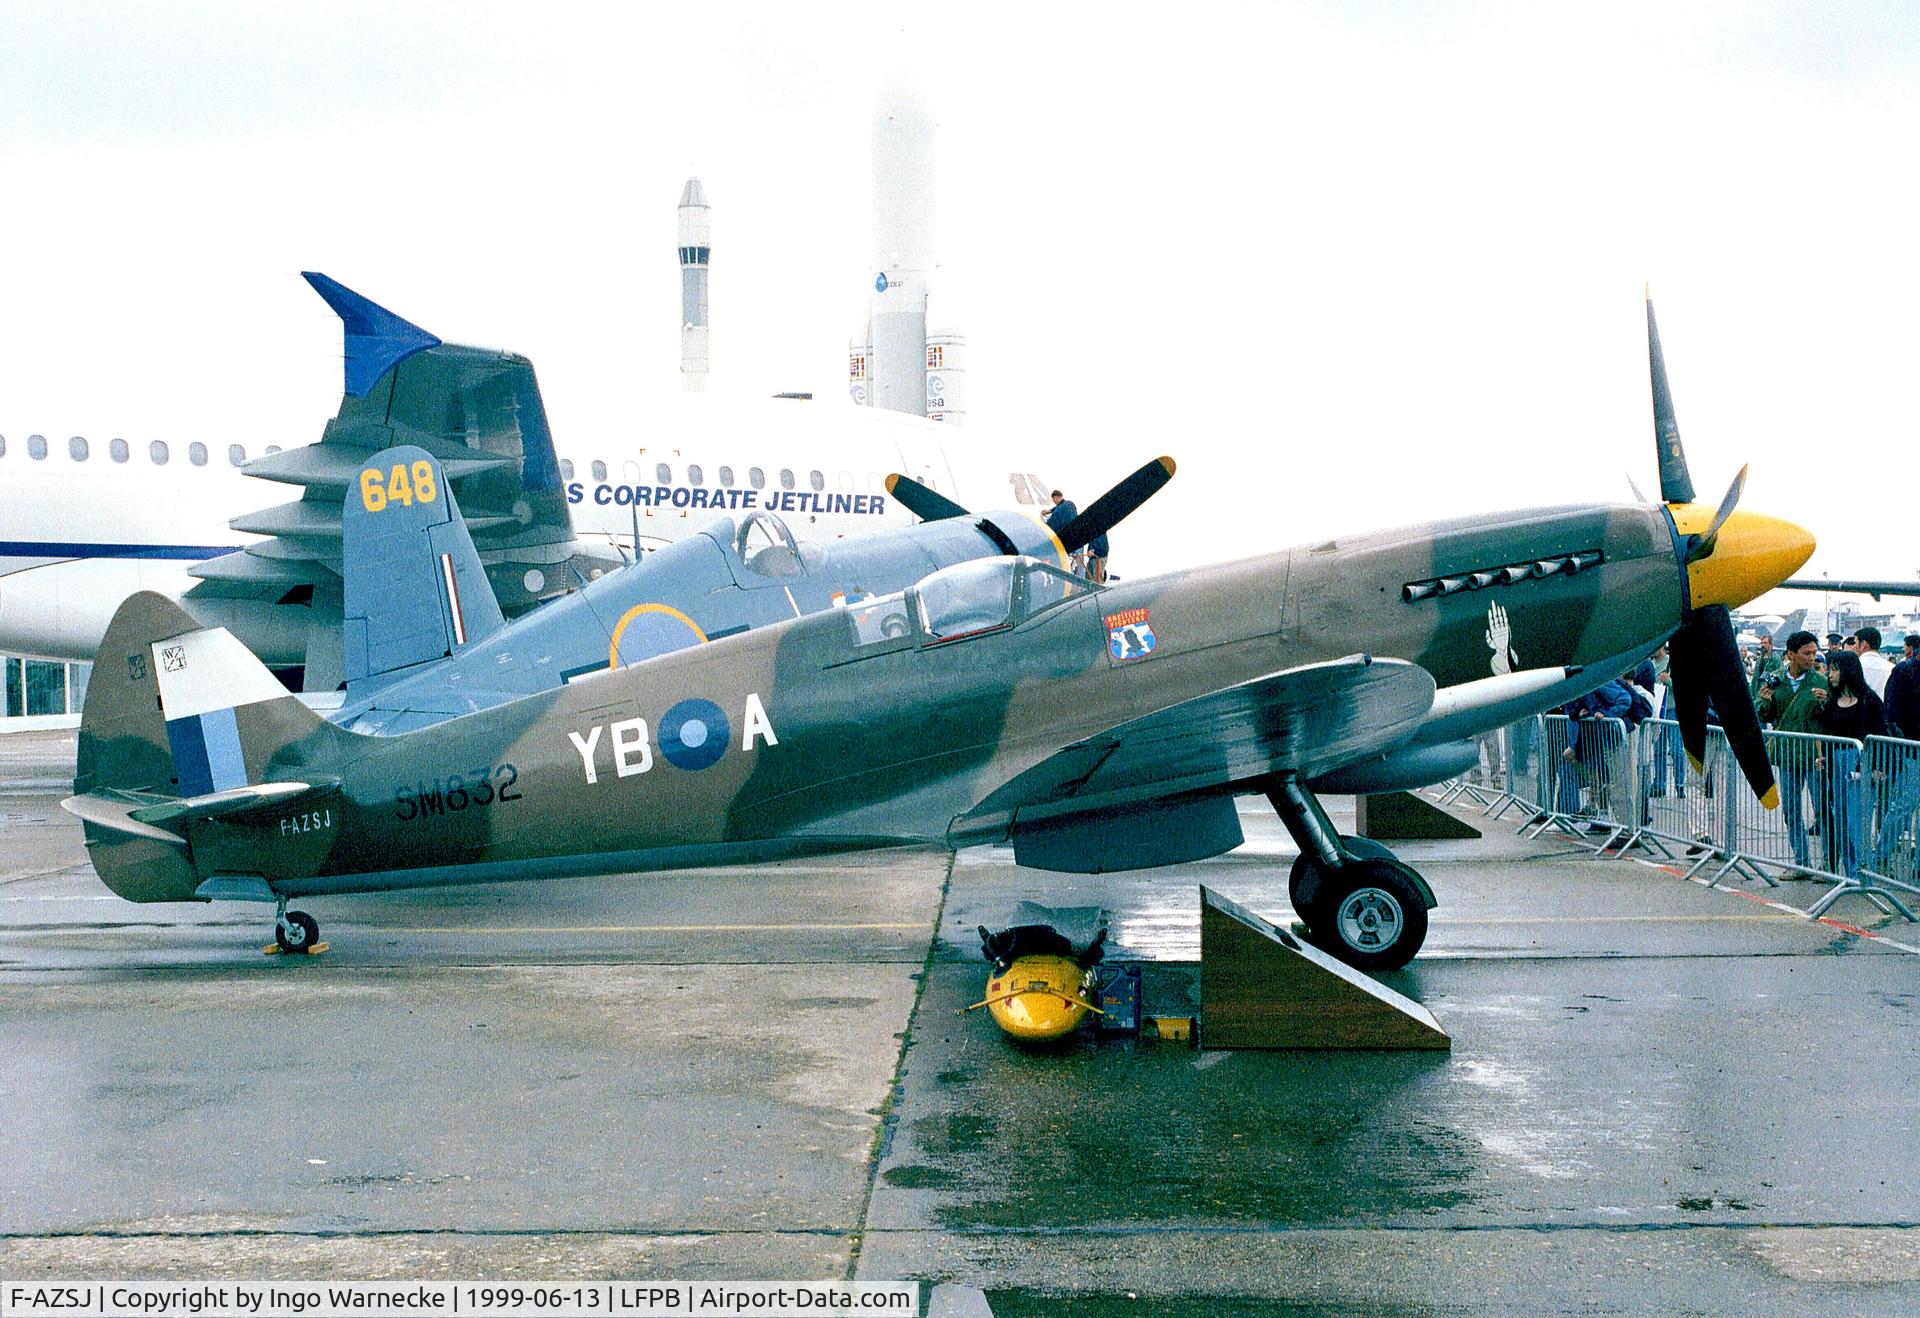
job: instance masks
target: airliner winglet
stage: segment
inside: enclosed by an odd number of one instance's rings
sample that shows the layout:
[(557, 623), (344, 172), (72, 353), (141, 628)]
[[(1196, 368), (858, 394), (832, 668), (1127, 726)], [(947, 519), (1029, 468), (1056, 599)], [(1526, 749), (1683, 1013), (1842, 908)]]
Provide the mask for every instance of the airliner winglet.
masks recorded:
[(343, 321), (345, 348), (345, 393), (364, 398), (387, 370), (413, 354), (440, 345), (444, 341), (319, 272), (306, 271), (302, 275)]

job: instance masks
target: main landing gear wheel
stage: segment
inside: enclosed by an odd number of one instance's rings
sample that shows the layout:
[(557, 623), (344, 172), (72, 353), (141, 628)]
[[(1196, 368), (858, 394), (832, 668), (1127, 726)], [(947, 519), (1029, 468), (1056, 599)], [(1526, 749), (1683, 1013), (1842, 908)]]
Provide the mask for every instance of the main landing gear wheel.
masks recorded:
[[(1294, 862), (1289, 875), (1289, 902), (1296, 914), (1312, 929), (1318, 931), (1324, 924), (1317, 909), (1323, 888), (1324, 870), (1310, 854), (1303, 852)], [(1340, 835), (1339, 842), (1345, 853), (1357, 860), (1396, 860), (1394, 853), (1383, 845), (1371, 839)]]
[(1422, 893), (1412, 870), (1394, 859), (1357, 859), (1326, 878), (1314, 899), (1324, 919), (1308, 921), (1316, 942), (1335, 957), (1361, 971), (1375, 972), (1400, 968), (1412, 959), (1422, 945), (1428, 929), (1428, 916)]
[(283, 913), (276, 922), (276, 944), (281, 951), (288, 954), (302, 954), (312, 952), (318, 944), (318, 924), (314, 918), (302, 911), (289, 911)]

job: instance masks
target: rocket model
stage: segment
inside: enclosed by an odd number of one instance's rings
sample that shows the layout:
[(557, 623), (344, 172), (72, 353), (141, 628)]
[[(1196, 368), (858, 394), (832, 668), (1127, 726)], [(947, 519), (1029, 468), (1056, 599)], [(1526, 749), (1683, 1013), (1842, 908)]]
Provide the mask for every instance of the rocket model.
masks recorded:
[(709, 364), (709, 300), (710, 210), (707, 198), (698, 177), (688, 179), (677, 209), (678, 248), (682, 277), (681, 375), (684, 389), (691, 392), (704, 392)]
[(903, 93), (887, 99), (876, 113), (872, 138), (874, 263), (865, 338), (849, 345), (849, 387), (854, 402), (949, 421), (961, 420), (964, 337), (949, 330), (928, 334), (929, 276), (934, 267), (933, 119), (921, 105)]

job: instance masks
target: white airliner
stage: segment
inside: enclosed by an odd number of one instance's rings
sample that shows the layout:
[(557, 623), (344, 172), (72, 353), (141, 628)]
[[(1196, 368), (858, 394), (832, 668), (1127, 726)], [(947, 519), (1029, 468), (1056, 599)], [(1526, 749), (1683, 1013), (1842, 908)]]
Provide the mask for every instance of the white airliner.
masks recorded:
[[(290, 667), (308, 662), (312, 582), (295, 570), (250, 593), (209, 593), (200, 577), (209, 561), (286, 568), (307, 550), (325, 560), (324, 528), (306, 525), (263, 536), (234, 530), (230, 522), (272, 532), (271, 514), (289, 493), (287, 485), (242, 472), (242, 463), (280, 453), (283, 463), (300, 451), (187, 442), (67, 439), (14, 435), (0, 438), (0, 652), (54, 659), (90, 661), (114, 609), (132, 591), (149, 588), (179, 599), (203, 622), (227, 626), (272, 665)], [(677, 540), (721, 517), (764, 508), (780, 514), (797, 536), (826, 539), (909, 524), (917, 519), (885, 494), (884, 475), (901, 471), (971, 507), (1047, 506), (1039, 476), (984, 464), (978, 451), (953, 441), (976, 439), (923, 419), (834, 401), (727, 398), (706, 394), (669, 396), (650, 408), (643, 435), (556, 443), (562, 483), (577, 540), (606, 550), (588, 576), (633, 551)], [(554, 581), (525, 582), (535, 598), (569, 584), (556, 573)], [(250, 545), (258, 552), (245, 558), (221, 559)], [(324, 498), (329, 486), (308, 485)]]

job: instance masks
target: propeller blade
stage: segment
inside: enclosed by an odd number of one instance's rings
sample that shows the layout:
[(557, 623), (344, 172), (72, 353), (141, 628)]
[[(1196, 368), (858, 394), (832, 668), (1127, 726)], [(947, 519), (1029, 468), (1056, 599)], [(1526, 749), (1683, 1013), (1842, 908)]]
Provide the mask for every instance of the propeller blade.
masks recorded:
[(1650, 293), (1646, 301), (1650, 365), (1661, 497), (1667, 503), (1692, 503), (1696, 497), (1681, 442), (1673, 406)]
[(1636, 503), (1644, 504), (1649, 502), (1630, 474), (1626, 474), (1627, 483)]
[(1688, 551), (1688, 562), (1696, 562), (1711, 554), (1718, 531), (1732, 514), (1740, 500), (1749, 469), (1743, 465), (1720, 504), (1712, 521), (1706, 531), (1692, 538)]
[(1763, 733), (1740, 660), (1729, 610), (1722, 604), (1696, 608), (1669, 641), (1669, 677), (1684, 748), (1696, 772), (1701, 772), (1705, 749), (1708, 701), (1717, 713), (1736, 763), (1762, 804), (1770, 810), (1778, 805), (1778, 792)]
[(1693, 617), (1689, 617), (1669, 640), (1669, 685), (1673, 696), (1675, 719), (1679, 726), (1684, 750), (1696, 773), (1703, 772), (1707, 726), (1708, 692), (1703, 667), (1704, 647)]
[(1172, 478), (1177, 466), (1171, 457), (1162, 456), (1143, 465), (1083, 510), (1058, 533), (1063, 546), (1068, 553), (1074, 552), (1105, 533), (1138, 508)]
[(1740, 660), (1729, 610), (1723, 605), (1711, 605), (1695, 611), (1693, 623), (1706, 648), (1704, 669), (1710, 696), (1737, 763), (1762, 805), (1771, 810), (1779, 804), (1779, 792), (1758, 717)]
[(892, 473), (886, 477), (885, 484), (889, 493), (913, 513), (927, 522), (969, 516), (967, 509), (917, 481), (902, 474)]

